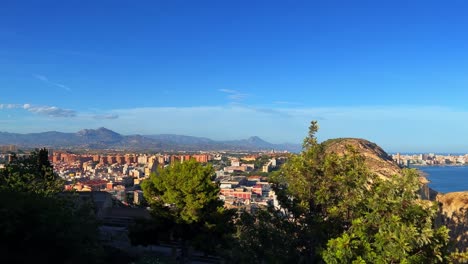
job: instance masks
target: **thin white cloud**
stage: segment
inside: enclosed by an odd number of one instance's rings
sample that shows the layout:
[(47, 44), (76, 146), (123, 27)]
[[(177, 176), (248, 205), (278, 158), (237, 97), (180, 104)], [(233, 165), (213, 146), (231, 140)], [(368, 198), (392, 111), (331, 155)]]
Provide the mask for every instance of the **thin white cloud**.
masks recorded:
[(101, 114), (99, 115), (93, 115), (93, 118), (99, 120), (104, 120), (108, 119), (106, 120), (118, 119), (119, 117), (119, 115), (115, 114)]
[(52, 117), (75, 117), (76, 115), (76, 111), (68, 109), (65, 109), (53, 106), (34, 106), (30, 104), (23, 104), (23, 109), (33, 113), (44, 115)]
[(120, 117), (116, 114), (112, 113), (86, 113), (84, 112), (80, 113), (74, 110), (61, 108), (56, 106), (39, 105), (35, 105), (27, 103), (25, 104), (0, 104), (0, 110), (5, 110), (20, 109), (25, 110), (31, 113), (52, 117), (78, 117), (82, 120), (108, 120), (117, 119)]
[(63, 109), (58, 107), (52, 106), (40, 106), (28, 104), (0, 104), (0, 110), (3, 109), (23, 109), (29, 112), (47, 116), (54, 117), (74, 117), (76, 116), (76, 112), (72, 110), (68, 109)]
[(45, 82), (49, 82), (48, 78), (43, 75), (37, 74), (33, 74), (34, 77), (40, 80)]
[(33, 74), (33, 77), (49, 85), (50, 85), (63, 89), (67, 91), (71, 91), (71, 88), (69, 86), (59, 83), (52, 81), (47, 77), (43, 75), (39, 74)]
[(219, 89), (220, 92), (229, 93), (237, 93), (237, 91), (229, 89)]
[(277, 105), (282, 105), (286, 106), (287, 105), (292, 106), (296, 106), (301, 105), (300, 103), (287, 101), (274, 101), (273, 103)]
[(3, 109), (14, 109), (19, 107), (22, 105), (14, 104), (0, 104), (0, 110)]
[(218, 89), (218, 91), (224, 93), (228, 95), (228, 97), (231, 101), (238, 102), (244, 99), (249, 96), (249, 94), (243, 93), (239, 91), (230, 89)]

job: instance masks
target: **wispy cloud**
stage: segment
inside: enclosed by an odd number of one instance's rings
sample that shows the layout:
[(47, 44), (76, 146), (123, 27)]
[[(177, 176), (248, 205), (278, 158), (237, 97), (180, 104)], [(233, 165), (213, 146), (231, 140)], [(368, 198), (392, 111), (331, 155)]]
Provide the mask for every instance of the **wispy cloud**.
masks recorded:
[(44, 82), (49, 82), (48, 78), (43, 75), (37, 74), (33, 74), (33, 78), (34, 76), (35, 78)]
[(71, 91), (71, 88), (69, 86), (59, 83), (52, 81), (47, 77), (43, 75), (39, 74), (33, 74), (33, 77), (49, 85), (50, 85), (63, 89), (67, 91)]
[(301, 104), (297, 102), (283, 101), (276, 101), (272, 102), (276, 105), (291, 106), (296, 106), (301, 105)]
[(249, 96), (249, 94), (243, 93), (239, 91), (230, 89), (219, 89), (217, 90), (228, 95), (228, 97), (231, 101), (238, 102), (244, 99)]
[(65, 109), (53, 106), (36, 106), (29, 104), (23, 104), (23, 109), (33, 113), (44, 115), (52, 117), (75, 117), (76, 115), (76, 111), (68, 109)]
[(27, 111), (31, 113), (42, 115), (44, 116), (61, 118), (66, 117), (76, 117), (82, 120), (109, 120), (118, 119), (119, 115), (114, 113), (104, 112), (98, 113), (101, 111), (85, 112), (78, 112), (74, 110), (62, 108), (56, 106), (38, 105), (26, 103), (27, 104), (12, 104), (0, 104), (0, 110), (8, 110), (19, 109)]
[(54, 117), (75, 117), (76, 115), (76, 111), (68, 109), (65, 109), (54, 106), (43, 106), (28, 104), (0, 104), (0, 110), (5, 109), (23, 109), (29, 112), (47, 116)]
[(15, 104), (0, 104), (0, 110), (3, 109), (13, 109), (21, 107), (21, 105)]
[(244, 106), (247, 108), (257, 113), (261, 113), (270, 115), (278, 117), (290, 117), (289, 113), (288, 112), (281, 109), (274, 108), (260, 107), (252, 107)]
[(93, 118), (96, 119), (101, 120), (105, 120), (118, 119), (119, 117), (119, 115), (115, 114), (103, 114), (99, 115), (94, 115)]

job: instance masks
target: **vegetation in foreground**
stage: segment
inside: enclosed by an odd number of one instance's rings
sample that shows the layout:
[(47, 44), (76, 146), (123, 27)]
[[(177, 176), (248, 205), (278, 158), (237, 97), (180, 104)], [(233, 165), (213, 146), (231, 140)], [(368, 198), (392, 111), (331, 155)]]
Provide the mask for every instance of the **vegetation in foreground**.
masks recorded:
[(16, 158), (4, 168), (0, 170), (0, 259), (2, 263), (100, 263), (105, 260), (104, 249), (99, 241), (98, 224), (95, 218), (90, 204), (77, 204), (71, 199), (58, 195), (63, 189), (63, 182), (54, 172), (48, 158), (48, 153), (46, 149), (33, 151), (30, 156), (22, 158)]
[[(268, 208), (253, 214), (242, 212), (235, 214), (222, 208), (216, 201), (218, 189), (211, 181), (212, 167), (191, 162), (166, 168), (153, 175), (144, 185), (145, 196), (152, 204), (154, 219), (153, 227), (166, 230), (166, 238), (176, 238), (197, 249), (222, 256), (226, 261), (234, 263), (444, 263), (454, 261), (454, 255), (450, 256), (447, 227), (435, 225), (438, 207), (435, 203), (421, 200), (418, 195), (420, 184), (415, 170), (405, 170), (403, 174), (386, 179), (380, 178), (367, 168), (363, 157), (350, 146), (344, 156), (325, 152), (325, 145), (318, 143), (315, 135), (318, 129), (317, 122), (312, 122), (300, 155), (294, 156), (271, 179), (282, 208)], [(199, 232), (205, 232), (210, 236), (204, 237)]]
[[(218, 197), (219, 188), (212, 182), (213, 168), (191, 161), (178, 164), (160, 170), (143, 184), (144, 193), (151, 206), (152, 220), (139, 222), (131, 229), (130, 236), (134, 244), (148, 244), (176, 241), (182, 249), (181, 263), (188, 260), (192, 248), (210, 254), (214, 254), (231, 263), (433, 263), (462, 262), (467, 259), (464, 253), (449, 254), (448, 228), (435, 225), (437, 205), (429, 201), (419, 200), (418, 192), (420, 187), (415, 170), (407, 170), (401, 175), (386, 179), (378, 178), (366, 167), (363, 157), (350, 147), (345, 155), (325, 154), (324, 145), (317, 142), (315, 135), (318, 129), (317, 122), (312, 122), (300, 155), (293, 156), (271, 180), (282, 208), (267, 208), (254, 214), (224, 209)], [(0, 170), (0, 227), (2, 262), (11, 263), (43, 262), (52, 263), (106, 263), (106, 249), (99, 243), (96, 219), (87, 205), (80, 206), (57, 195), (61, 190), (61, 181), (53, 172), (45, 150), (39, 150), (27, 158), (15, 160)]]

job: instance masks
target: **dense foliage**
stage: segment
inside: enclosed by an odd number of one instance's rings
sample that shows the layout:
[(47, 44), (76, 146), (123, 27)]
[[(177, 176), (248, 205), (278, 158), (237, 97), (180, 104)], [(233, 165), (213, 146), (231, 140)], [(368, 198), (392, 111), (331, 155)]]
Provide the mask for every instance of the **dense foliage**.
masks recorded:
[[(214, 171), (211, 165), (203, 165), (192, 159), (182, 163), (175, 163), (152, 174), (149, 179), (143, 182), (142, 186), (146, 200), (151, 204), (153, 218), (147, 227), (133, 228), (133, 243), (157, 243), (163, 239), (175, 241), (180, 240), (184, 248), (189, 244), (200, 250), (209, 253), (218, 252), (226, 248), (227, 236), (231, 233), (233, 228), (231, 224), (233, 216), (233, 211), (224, 209), (223, 203), (219, 198), (219, 188), (213, 181)], [(145, 237), (136, 235), (146, 228), (155, 233), (162, 229), (167, 230), (163, 234), (155, 237), (152, 241), (148, 241)]]
[(48, 158), (48, 153), (46, 149), (33, 151), (28, 157), (16, 157), (0, 171), (0, 262), (5, 263), (99, 263), (103, 256), (103, 250), (99, 242), (97, 224), (91, 205), (86, 203), (77, 203), (71, 195), (60, 196), (59, 192), (63, 189), (63, 182), (54, 172)]
[(153, 243), (148, 236), (160, 241), (164, 238), (188, 241), (198, 248), (222, 254), (226, 262), (239, 263), (444, 263), (463, 257), (448, 254), (448, 231), (446, 227), (438, 227), (435, 223), (438, 208), (435, 203), (421, 200), (418, 194), (421, 187), (415, 170), (404, 170), (402, 175), (386, 178), (375, 175), (366, 165), (365, 158), (351, 146), (347, 146), (345, 153), (338, 154), (327, 150), (327, 146), (318, 142), (315, 135), (319, 128), (316, 122), (312, 122), (301, 153), (291, 157), (278, 173), (273, 174), (270, 179), (281, 206), (259, 210), (255, 213), (239, 211), (235, 220), (235, 229), (231, 228), (232, 213), (223, 209), (222, 204), (218, 199), (219, 189), (212, 182), (213, 168), (192, 161), (175, 164), (152, 175), (143, 185), (144, 194), (152, 207), (153, 219), (151, 223), (141, 224), (138, 232), (133, 232), (135, 238), (143, 243)]
[(9, 191), (0, 191), (0, 259), (2, 263), (97, 263), (103, 255), (102, 248), (99, 243), (97, 227), (97, 223), (87, 205), (76, 207), (73, 202), (62, 198), (31, 193), (24, 193)]
[(419, 184), (416, 172), (408, 169), (403, 175), (388, 179), (383, 179), (375, 175), (366, 167), (364, 157), (349, 145), (345, 154), (340, 155), (327, 152), (324, 145), (318, 143), (315, 134), (318, 130), (317, 122), (311, 122), (309, 134), (304, 141), (302, 153), (290, 159), (273, 179), (274, 187), (282, 208), (262, 211), (255, 216), (244, 216), (240, 218), (237, 236), (239, 242), (238, 248), (251, 256), (244, 256), (238, 261), (246, 263), (266, 262), (271, 263), (312, 263), (324, 261), (328, 263), (442, 263), (447, 261), (448, 230), (444, 227), (434, 227), (437, 207), (434, 203), (420, 200), (418, 196)]
[(436, 228), (434, 223), (438, 208), (436, 204), (418, 199), (419, 182), (415, 172), (408, 169), (402, 177), (396, 177), (386, 180), (378, 180), (373, 183), (371, 195), (363, 197), (361, 210), (356, 211), (351, 224), (341, 236), (328, 241), (327, 248), (322, 254), (327, 263), (427, 263), (442, 263), (447, 261), (447, 254), (448, 230), (444, 227)]
[(54, 194), (63, 190), (63, 182), (59, 176), (53, 172), (53, 168), (48, 158), (48, 153), (47, 149), (39, 149), (41, 150), (36, 150), (24, 157), (19, 157), (13, 156), (11, 161), (5, 168), (0, 170), (0, 190), (9, 190), (18, 192), (35, 193), (45, 195)]

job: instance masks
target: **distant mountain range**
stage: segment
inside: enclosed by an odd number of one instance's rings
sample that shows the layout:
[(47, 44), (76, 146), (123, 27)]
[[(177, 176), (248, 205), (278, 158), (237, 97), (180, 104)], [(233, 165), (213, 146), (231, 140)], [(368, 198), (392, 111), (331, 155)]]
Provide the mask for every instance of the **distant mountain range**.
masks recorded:
[(25, 148), (45, 147), (52, 148), (68, 148), (91, 149), (95, 150), (104, 149), (131, 150), (175, 151), (185, 150), (188, 151), (196, 151), (200, 150), (205, 151), (211, 150), (218, 151), (222, 150), (239, 151), (248, 151), (271, 150), (297, 152), (302, 148), (299, 144), (274, 144), (267, 142), (256, 136), (241, 140), (221, 141), (217, 141), (207, 138), (170, 134), (148, 135), (123, 135), (103, 127), (98, 129), (85, 129), (75, 133), (67, 133), (52, 131), (48, 132), (23, 134), (16, 133), (0, 132), (0, 145), (16, 145)]

